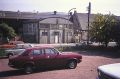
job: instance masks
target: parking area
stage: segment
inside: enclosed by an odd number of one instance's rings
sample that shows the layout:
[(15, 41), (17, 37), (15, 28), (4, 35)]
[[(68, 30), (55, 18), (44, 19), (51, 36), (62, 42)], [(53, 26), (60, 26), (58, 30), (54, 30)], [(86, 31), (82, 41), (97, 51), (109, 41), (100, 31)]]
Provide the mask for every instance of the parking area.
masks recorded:
[(120, 59), (119, 57), (115, 57), (104, 55), (102, 55), (98, 52), (95, 53), (94, 51), (94, 53), (89, 51), (90, 52), (84, 51), (79, 51), (80, 53), (83, 57), (83, 59), (81, 63), (79, 63), (76, 69), (42, 69), (31, 74), (27, 75), (22, 72), (23, 71), (18, 70), (8, 67), (8, 59), (0, 59), (0, 79), (96, 79), (97, 75), (97, 67), (101, 65), (113, 63), (117, 63), (119, 62), (120, 64)]

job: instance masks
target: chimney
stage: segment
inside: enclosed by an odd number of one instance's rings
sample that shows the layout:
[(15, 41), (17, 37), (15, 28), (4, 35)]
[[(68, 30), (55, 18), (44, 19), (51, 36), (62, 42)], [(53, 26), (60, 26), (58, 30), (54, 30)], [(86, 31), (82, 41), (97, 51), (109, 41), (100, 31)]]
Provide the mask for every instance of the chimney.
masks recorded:
[(54, 11), (54, 15), (58, 14), (57, 13), (57, 11)]

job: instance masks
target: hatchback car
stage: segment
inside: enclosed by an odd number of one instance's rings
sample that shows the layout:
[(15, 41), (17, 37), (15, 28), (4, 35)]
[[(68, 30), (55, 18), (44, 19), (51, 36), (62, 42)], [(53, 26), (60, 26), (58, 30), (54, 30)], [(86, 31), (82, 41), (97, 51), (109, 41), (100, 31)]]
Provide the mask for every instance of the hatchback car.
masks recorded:
[(9, 61), (8, 65), (11, 67), (19, 69), (24, 69), (25, 73), (30, 74), (28, 73), (32, 73), (35, 68), (46, 67), (56, 67), (63, 66), (72, 69), (76, 68), (78, 62), (79, 64), (82, 60), (82, 56), (80, 54), (73, 52), (62, 52), (62, 53), (55, 49), (56, 48), (48, 47), (35, 47), (33, 48), (29, 48), (27, 49), (22, 53), (16, 56), (14, 56), (10, 58), (9, 57)]
[(120, 79), (120, 63), (115, 63), (113, 64), (103, 65), (98, 67), (98, 78), (96, 79)]

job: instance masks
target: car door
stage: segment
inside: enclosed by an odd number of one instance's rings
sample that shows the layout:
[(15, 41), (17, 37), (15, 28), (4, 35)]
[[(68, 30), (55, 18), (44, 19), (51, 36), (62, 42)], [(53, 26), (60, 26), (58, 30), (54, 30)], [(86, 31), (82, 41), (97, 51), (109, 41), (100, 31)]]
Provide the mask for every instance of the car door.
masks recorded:
[(68, 58), (67, 56), (62, 54), (62, 53), (57, 50), (53, 48), (52, 50), (57, 54), (54, 61), (55, 61), (55, 65), (58, 66), (63, 66), (67, 64)]
[(53, 66), (57, 65), (58, 60), (57, 62), (57, 56), (58, 54), (53, 50), (51, 49), (53, 48), (45, 48), (44, 51), (45, 51), (46, 63), (47, 61), (46, 65), (50, 67)]
[(41, 67), (45, 66), (45, 61), (44, 63), (45, 55), (42, 49), (35, 49), (33, 50), (32, 51), (30, 57), (33, 61), (35, 64), (35, 66), (40, 67), (41, 65)]

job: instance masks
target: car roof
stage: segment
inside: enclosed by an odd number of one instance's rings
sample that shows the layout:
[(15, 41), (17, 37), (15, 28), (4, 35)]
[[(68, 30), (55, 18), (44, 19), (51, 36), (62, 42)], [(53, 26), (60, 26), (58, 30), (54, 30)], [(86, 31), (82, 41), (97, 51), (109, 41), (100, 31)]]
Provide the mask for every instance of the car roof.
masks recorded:
[(25, 43), (23, 44), (15, 44), (18, 45), (33, 45), (29, 43)]
[(23, 44), (17, 44), (15, 45), (22, 46), (30, 46), (34, 47), (35, 45), (36, 44), (25, 43)]
[(39, 49), (50, 48), (54, 48), (50, 46), (34, 46), (36, 47), (27, 48), (28, 50)]

